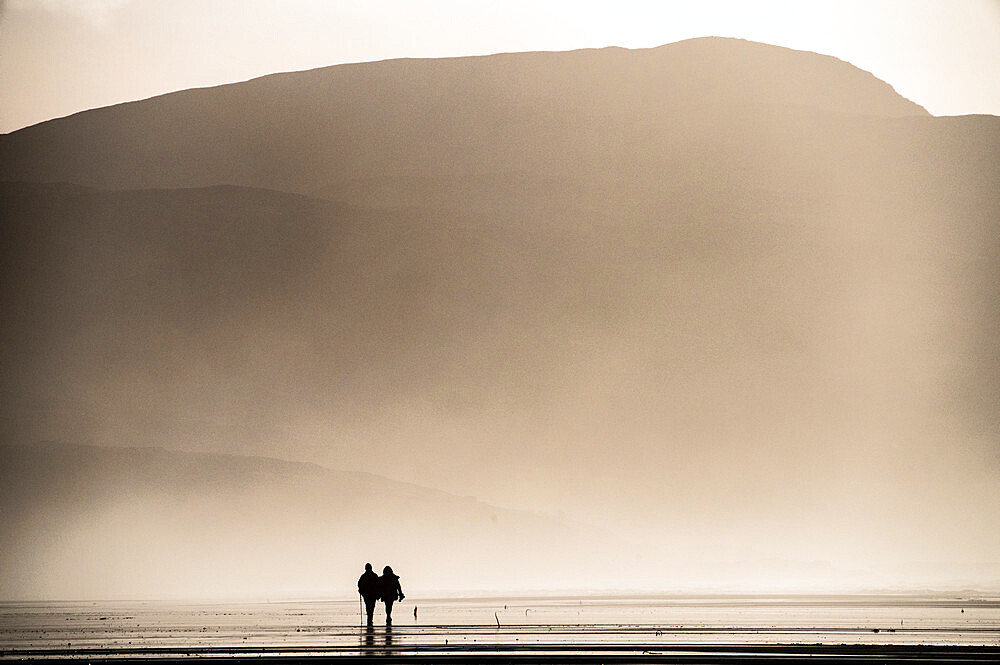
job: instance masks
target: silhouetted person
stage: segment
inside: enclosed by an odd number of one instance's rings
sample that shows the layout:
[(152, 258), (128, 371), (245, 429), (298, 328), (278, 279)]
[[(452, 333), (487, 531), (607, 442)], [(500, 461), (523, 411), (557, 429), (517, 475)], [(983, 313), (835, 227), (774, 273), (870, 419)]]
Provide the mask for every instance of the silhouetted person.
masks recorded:
[(385, 604), (386, 618), (386, 624), (391, 626), (391, 617), (392, 605), (397, 599), (401, 601), (405, 597), (400, 587), (399, 577), (394, 574), (390, 566), (384, 567), (382, 576), (378, 578), (381, 589), (381, 598)]
[(365, 567), (365, 571), (358, 580), (358, 591), (364, 600), (367, 617), (367, 621), (370, 626), (373, 622), (373, 615), (376, 603), (381, 595), (382, 586), (379, 576), (373, 572), (372, 564), (366, 562)]

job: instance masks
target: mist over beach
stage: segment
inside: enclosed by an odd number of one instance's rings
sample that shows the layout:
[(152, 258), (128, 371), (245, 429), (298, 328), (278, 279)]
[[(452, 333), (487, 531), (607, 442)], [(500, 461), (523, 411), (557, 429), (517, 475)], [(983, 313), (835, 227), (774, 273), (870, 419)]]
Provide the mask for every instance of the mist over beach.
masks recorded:
[[(647, 21), (603, 22), (595, 7), (568, 3), (500, 10), (450, 4), (296, 4), (281, 15), (271, 4), (5, 3), (0, 24), (2, 274), (0, 469), (0, 601), (304, 600), (351, 601), (364, 563), (392, 564), (412, 598), (522, 595), (917, 594), (934, 602), (932, 620), (954, 629), (951, 600), (1000, 595), (1000, 92), (1000, 12), (987, 2), (919, 20), (892, 2), (872, 5), (879, 40), (854, 31), (860, 6), (844, 4), (845, 20), (818, 31), (825, 5), (808, 21), (781, 3), (716, 22), (683, 4), (627, 5)], [(570, 42), (500, 40), (523, 13), (525, 35), (555, 34), (557, 5)], [(406, 21), (414, 25), (412, 51), (367, 51)], [(436, 16), (448, 15), (482, 41), (465, 49)], [(222, 16), (271, 36), (249, 50)], [(364, 49), (349, 51), (359, 20), (371, 29)], [(646, 24), (631, 42), (622, 25)]]

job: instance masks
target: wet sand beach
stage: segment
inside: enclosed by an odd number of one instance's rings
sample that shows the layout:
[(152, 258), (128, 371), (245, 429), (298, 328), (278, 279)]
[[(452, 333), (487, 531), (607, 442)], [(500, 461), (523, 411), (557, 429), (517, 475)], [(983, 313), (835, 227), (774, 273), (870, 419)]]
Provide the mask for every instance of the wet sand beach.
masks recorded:
[(0, 605), (0, 660), (83, 659), (89, 661), (266, 660), (270, 662), (375, 660), (397, 662), (569, 663), (680, 662), (984, 662), (1000, 660), (1000, 599), (899, 596), (766, 596), (638, 597), (408, 599), (393, 610), (394, 625), (387, 627), (380, 610), (372, 627), (361, 626), (357, 601), (303, 601), (242, 603), (29, 603)]

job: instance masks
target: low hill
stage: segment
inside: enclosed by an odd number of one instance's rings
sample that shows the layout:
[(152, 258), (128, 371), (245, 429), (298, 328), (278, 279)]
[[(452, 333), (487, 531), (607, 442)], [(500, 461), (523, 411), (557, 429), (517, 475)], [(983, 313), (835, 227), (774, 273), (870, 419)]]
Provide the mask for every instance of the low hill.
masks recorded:
[(275, 598), (294, 596), (351, 598), (365, 562), (393, 565), (408, 591), (418, 593), (426, 589), (475, 591), (518, 580), (522, 588), (545, 589), (581, 573), (581, 559), (593, 566), (597, 552), (609, 563), (618, 546), (549, 517), (526, 512), (506, 510), (474, 500), (364, 473), (336, 471), (317, 466), (268, 458), (175, 452), (154, 448), (109, 448), (40, 442), (30, 446), (0, 446), (0, 599), (200, 598), (225, 597)]

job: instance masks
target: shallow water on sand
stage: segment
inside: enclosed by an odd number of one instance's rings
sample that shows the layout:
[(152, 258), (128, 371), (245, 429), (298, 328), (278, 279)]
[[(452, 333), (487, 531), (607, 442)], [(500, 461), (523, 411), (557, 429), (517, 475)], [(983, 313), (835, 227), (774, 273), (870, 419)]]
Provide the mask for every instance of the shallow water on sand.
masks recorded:
[(640, 597), (429, 599), (408, 598), (393, 609), (394, 625), (388, 630), (380, 606), (373, 629), (361, 627), (357, 601), (306, 601), (212, 604), (144, 602), (88, 603), (28, 603), (0, 605), (0, 655), (7, 658), (23, 655), (215, 655), (260, 653), (273, 654), (393, 655), (450, 653), (463, 650), (498, 653), (531, 651), (538, 653), (570, 648), (580, 651), (624, 650), (638, 653), (650, 649), (699, 645), (824, 644), (1000, 645), (1000, 599), (983, 599), (901, 596), (804, 597), (700, 597)]

